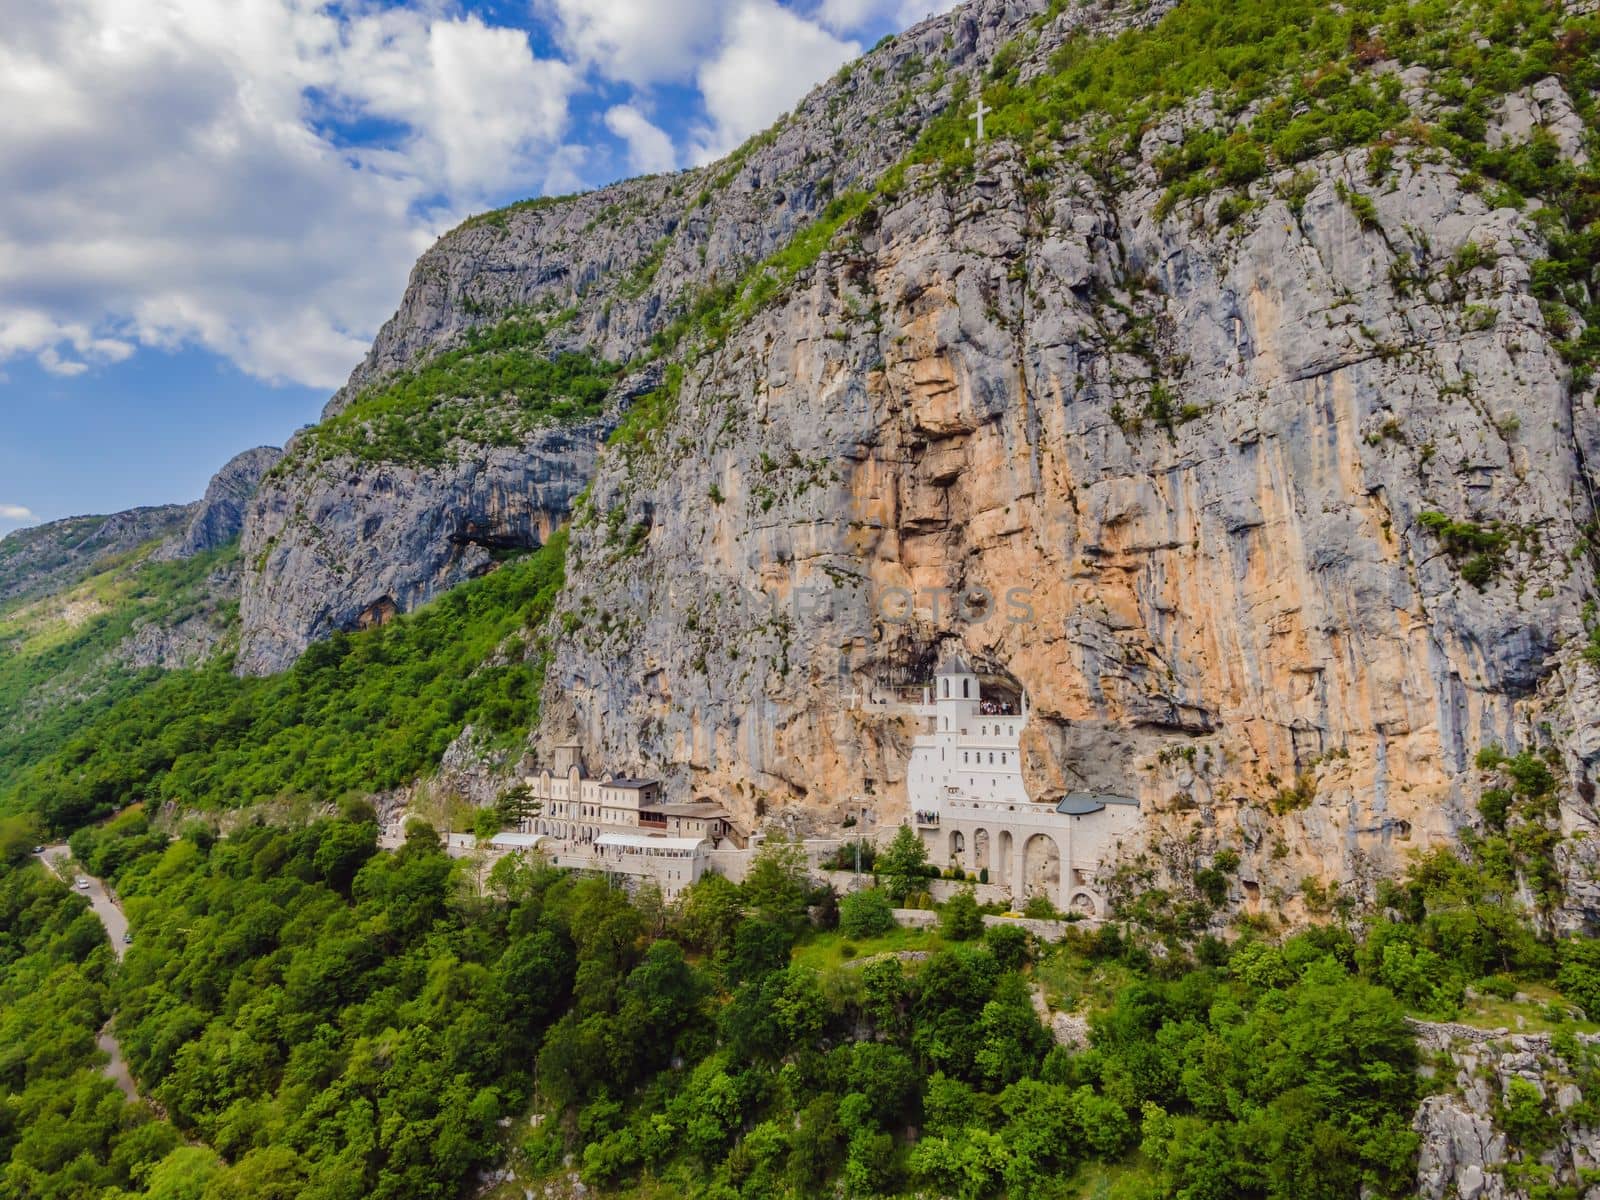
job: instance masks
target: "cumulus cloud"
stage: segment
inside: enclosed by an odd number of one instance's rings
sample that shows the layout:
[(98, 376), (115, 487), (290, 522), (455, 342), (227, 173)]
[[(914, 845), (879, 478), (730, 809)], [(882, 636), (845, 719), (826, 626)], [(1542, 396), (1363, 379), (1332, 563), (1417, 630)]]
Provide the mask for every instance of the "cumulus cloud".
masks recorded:
[(24, 506), (6, 503), (0, 503), (0, 521), (11, 522), (25, 522), (37, 520), (35, 515), (31, 510)]
[(700, 67), (696, 77), (711, 124), (696, 135), (696, 161), (703, 162), (719, 157), (790, 109), (811, 87), (861, 52), (858, 42), (842, 40), (827, 30), (770, 0), (742, 0), (731, 17), (724, 41), (716, 55)]
[[(29, 356), (45, 371), (69, 377), (118, 363), (142, 347), (202, 346), (261, 378), (332, 388), (343, 381), (399, 298), (416, 255), (462, 216), (514, 197), (569, 191), (598, 182), (610, 161), (573, 122), (574, 100), (620, 143), (633, 172), (659, 172), (717, 157), (771, 122), (860, 49), (859, 40), (910, 9), (947, 8), (951, 0), (535, 0), (525, 9), (551, 34), (547, 42), (457, 8), (458, 0), (58, 0), (9, 6), (0, 46), (0, 174), (8, 189), (0, 211), (0, 362)], [(684, 99), (698, 92), (704, 115)]]
[(670, 137), (661, 129), (648, 120), (635, 106), (618, 104), (607, 111), (605, 119), (608, 129), (627, 144), (630, 168), (640, 174), (662, 173), (674, 170), (677, 164), (677, 154)]
[(317, 0), (171, 0), (161, 5), (129, 5), (121, 0), (65, 0), (53, 5), (16, 6), (0, 49), (0, 173), (9, 183), (0, 215), (0, 358), (31, 353), (47, 371), (69, 375), (125, 357), (138, 345), (202, 344), (260, 377), (334, 387), (358, 360), (378, 322), (393, 308), (413, 259), (444, 226), (499, 192), (541, 190), (562, 135), (577, 74), (569, 64), (535, 57), (526, 33), (424, 8), (337, 7)]
[(719, 43), (727, 17), (735, 7), (734, 0), (544, 0), (535, 0), (534, 11), (552, 20), (564, 49), (584, 65), (596, 68), (608, 78), (640, 86), (685, 81), (692, 78), (695, 69)]

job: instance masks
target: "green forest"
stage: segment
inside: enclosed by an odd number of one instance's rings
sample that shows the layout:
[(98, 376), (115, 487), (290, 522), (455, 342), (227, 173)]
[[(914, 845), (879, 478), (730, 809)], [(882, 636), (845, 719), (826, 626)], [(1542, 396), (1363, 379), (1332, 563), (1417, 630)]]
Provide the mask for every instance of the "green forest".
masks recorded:
[[(340, 816), (293, 828), (253, 824), (222, 840), (197, 822), (175, 837), (156, 832), (137, 809), (72, 839), (77, 860), (115, 885), (135, 932), (120, 970), (85, 902), (20, 853), (0, 871), (0, 1187), (19, 1198), (456, 1197), (486, 1167), (508, 1157), (525, 1181), (577, 1175), (606, 1194), (747, 1198), (816, 1196), (1304, 1198), (1409, 1195), (1417, 1141), (1409, 1122), (1427, 1085), (1407, 1014), (1453, 1015), (1471, 981), (1488, 993), (1554, 979), (1586, 1005), (1600, 1001), (1600, 959), (1587, 941), (1561, 950), (1532, 936), (1490, 874), (1441, 852), (1386, 897), (1388, 917), (1304, 932), (1279, 944), (1257, 937), (1184, 943), (1109, 925), (1046, 945), (1013, 924), (982, 928), (970, 906), (951, 901), (940, 927), (923, 933), (866, 926), (808, 879), (798, 846), (772, 841), (741, 885), (708, 875), (674, 905), (516, 856), (499, 861), (481, 884), (417, 821), (397, 851), (380, 851), (371, 808), (350, 802)], [(93, 1035), (109, 1014), (145, 1099), (130, 1105), (99, 1071)], [(1035, 990), (1090, 1013), (1087, 1045), (1058, 1046), (1034, 1011)], [(1599, 1066), (1553, 1003), (1556, 1037), (1600, 1098)], [(1536, 1104), (1514, 1135), (1535, 1150), (1559, 1123)], [(881, 887), (912, 886), (890, 846)]]

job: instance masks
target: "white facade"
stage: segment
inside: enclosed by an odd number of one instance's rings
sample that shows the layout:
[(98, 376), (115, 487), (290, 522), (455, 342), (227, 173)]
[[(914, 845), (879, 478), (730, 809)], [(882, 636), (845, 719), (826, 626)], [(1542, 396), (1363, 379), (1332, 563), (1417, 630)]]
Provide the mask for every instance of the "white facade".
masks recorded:
[(1075, 794), (1054, 805), (1033, 803), (1024, 787), (1020, 738), (1029, 718), (1027, 702), (984, 700), (978, 675), (957, 656), (940, 668), (923, 704), (910, 707), (928, 722), (925, 732), (914, 739), (906, 780), (911, 818), (937, 866), (953, 865), (974, 873), (988, 872), (988, 882), (1009, 887), (1018, 904), (1033, 894), (1044, 894), (1060, 909), (1101, 917), (1106, 904), (1094, 881), (1100, 867), (1138, 824), (1138, 803), (1120, 796)]
[(979, 678), (959, 660), (937, 674), (931, 703), (915, 707), (931, 721), (931, 731), (915, 738), (908, 773), (908, 788), (913, 811), (938, 811), (936, 804), (949, 796), (1011, 804), (1026, 804), (1030, 801), (1023, 786), (1020, 756), (1020, 736), (1027, 719), (1025, 700), (1019, 712), (983, 712), (984, 708), (1017, 707), (1004, 704), (986, 705), (981, 697)]

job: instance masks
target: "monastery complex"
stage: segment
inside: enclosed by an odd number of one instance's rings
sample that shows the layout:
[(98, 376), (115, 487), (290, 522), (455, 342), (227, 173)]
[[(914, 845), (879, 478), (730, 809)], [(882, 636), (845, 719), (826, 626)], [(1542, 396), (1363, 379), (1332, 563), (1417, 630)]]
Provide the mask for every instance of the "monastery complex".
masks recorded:
[[(1032, 801), (1024, 786), (1020, 741), (1030, 716), (1026, 695), (985, 691), (981, 677), (959, 654), (946, 659), (917, 704), (873, 697), (857, 701), (861, 708), (890, 715), (913, 715), (924, 727), (914, 739), (906, 778), (906, 816), (928, 848), (930, 862), (941, 868), (954, 866), (1008, 890), (1016, 905), (1041, 894), (1063, 911), (1095, 917), (1105, 912), (1105, 898), (1095, 882), (1101, 866), (1138, 826), (1138, 802), (1122, 796), (1074, 793), (1045, 804)], [(657, 883), (669, 901), (710, 869), (741, 876), (743, 860), (755, 852), (728, 812), (714, 802), (667, 803), (660, 780), (588, 775), (578, 745), (560, 746), (551, 767), (523, 779), (540, 810), (517, 831), (494, 839), (501, 849), (536, 846), (560, 866), (599, 870)]]

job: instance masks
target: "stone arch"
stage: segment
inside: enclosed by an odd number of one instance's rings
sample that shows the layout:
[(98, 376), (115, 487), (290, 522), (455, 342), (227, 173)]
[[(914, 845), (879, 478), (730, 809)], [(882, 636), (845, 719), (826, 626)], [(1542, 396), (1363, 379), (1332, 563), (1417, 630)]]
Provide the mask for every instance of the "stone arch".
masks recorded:
[(979, 872), (992, 868), (990, 853), (990, 835), (986, 828), (975, 829), (973, 836), (972, 869)]
[(949, 859), (960, 864), (965, 850), (965, 836), (960, 830), (951, 830), (948, 839)]
[(1003, 830), (999, 832), (995, 864), (995, 870), (992, 875), (992, 881), (1003, 885), (1010, 884), (1014, 851), (1013, 834), (1008, 830)]
[(1037, 833), (1028, 838), (1023, 850), (1023, 878), (1020, 882), (1023, 895), (1029, 897), (1041, 894), (1054, 902), (1059, 892), (1062, 865), (1060, 849), (1050, 834)]
[(1099, 915), (1097, 901), (1088, 891), (1078, 891), (1073, 894), (1069, 901), (1068, 908), (1070, 912), (1080, 913), (1086, 918), (1093, 919)]

